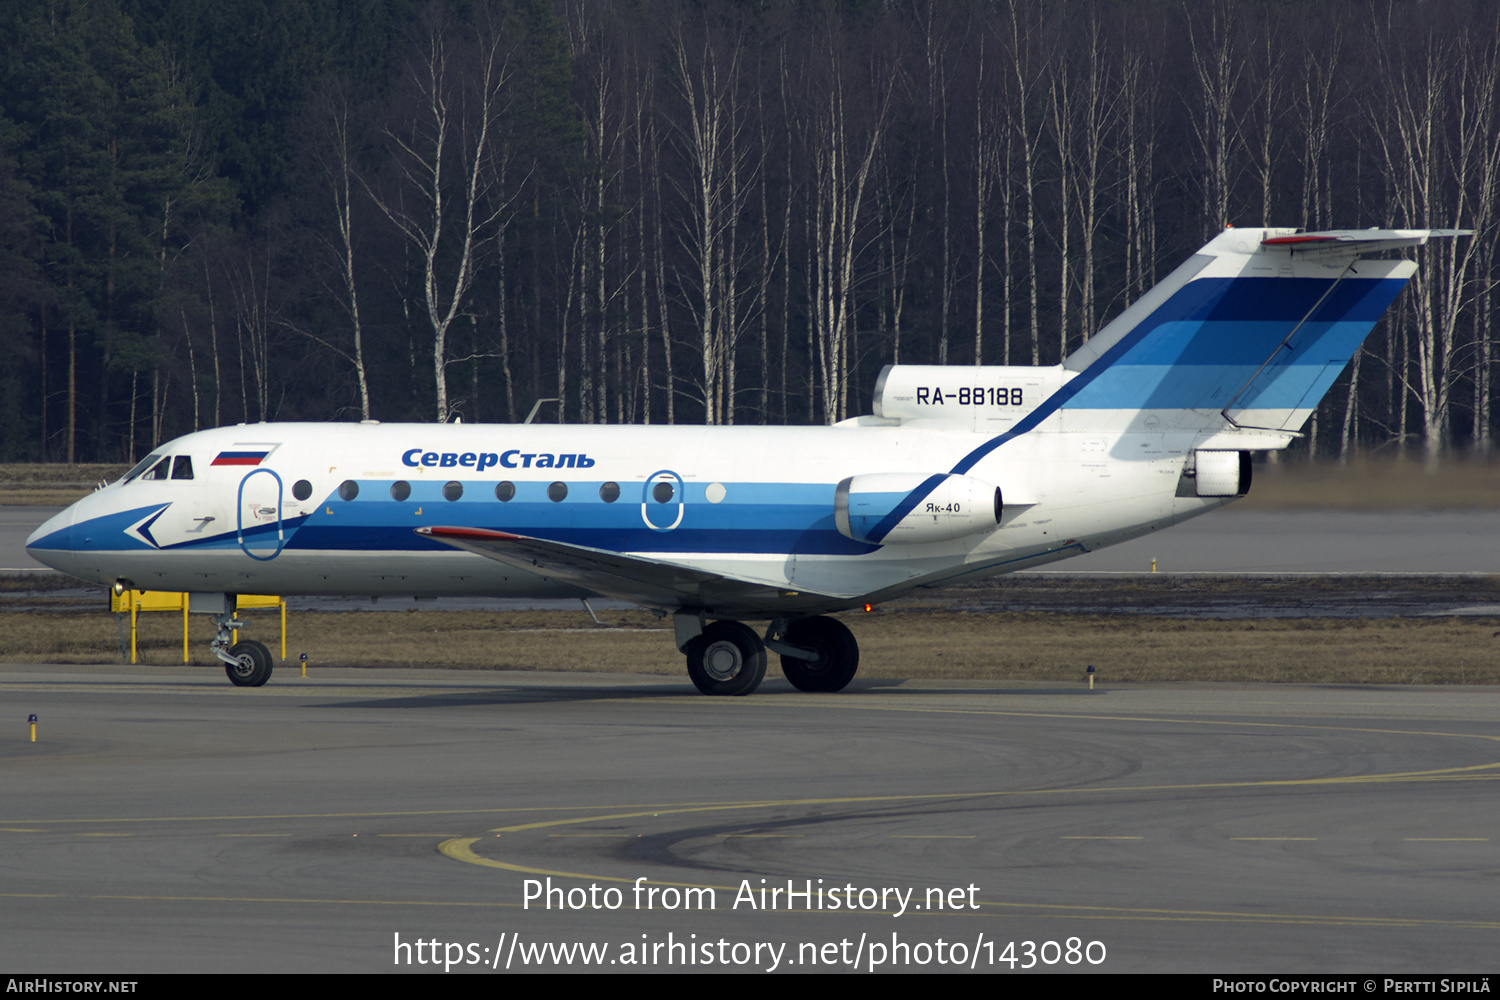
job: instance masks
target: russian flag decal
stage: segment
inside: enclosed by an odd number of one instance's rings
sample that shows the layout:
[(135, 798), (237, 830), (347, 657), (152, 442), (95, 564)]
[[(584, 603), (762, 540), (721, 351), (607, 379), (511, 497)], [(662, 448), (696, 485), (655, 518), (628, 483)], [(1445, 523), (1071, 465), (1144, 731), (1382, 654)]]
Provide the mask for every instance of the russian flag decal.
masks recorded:
[(212, 462), (211, 466), (257, 466), (269, 454), (269, 450), (260, 450), (256, 451), (221, 451)]

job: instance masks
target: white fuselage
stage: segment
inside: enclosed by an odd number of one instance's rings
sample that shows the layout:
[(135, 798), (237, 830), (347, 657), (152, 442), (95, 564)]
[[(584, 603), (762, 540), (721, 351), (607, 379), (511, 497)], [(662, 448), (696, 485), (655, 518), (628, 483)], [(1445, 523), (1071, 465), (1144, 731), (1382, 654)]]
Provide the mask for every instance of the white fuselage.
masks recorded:
[(37, 531), (28, 544), (39, 559), (71, 575), (103, 584), (124, 580), (138, 589), (282, 594), (583, 596), (586, 588), (438, 544), (414, 533), (423, 526), (461, 526), (511, 532), (660, 560), (766, 586), (771, 593), (761, 616), (772, 617), (789, 601), (800, 610), (828, 610), (892, 596), (913, 587), (1028, 568), (1136, 537), (1221, 505), (1229, 499), (1177, 496), (1193, 434), (1059, 430), (1045, 424), (981, 457), (966, 474), (1001, 489), (1005, 501), (998, 526), (939, 542), (865, 544), (840, 534), (835, 524), (834, 490), (847, 477), (886, 473), (943, 474), (994, 436), (948, 423), (860, 418), (832, 427), (729, 427), (540, 425), (254, 424), (193, 433), (156, 449), (154, 456), (191, 458), (193, 479), (144, 478), (111, 484), (75, 504)]

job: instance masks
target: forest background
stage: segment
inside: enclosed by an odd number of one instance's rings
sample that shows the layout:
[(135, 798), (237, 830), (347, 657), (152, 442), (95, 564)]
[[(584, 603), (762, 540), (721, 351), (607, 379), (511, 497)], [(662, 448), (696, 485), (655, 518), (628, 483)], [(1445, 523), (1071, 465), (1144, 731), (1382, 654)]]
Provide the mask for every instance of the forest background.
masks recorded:
[(563, 400), (542, 418), (589, 422), (820, 423), (867, 411), (875, 375), (886, 363), (1055, 364), (1223, 226), (1469, 228), (1478, 235), (1419, 250), (1419, 275), (1318, 410), (1301, 448), (1315, 455), (1492, 450), (1500, 187), (1500, 3), (1476, 0), (450, 0), (13, 0), (0, 13), (0, 461), (133, 461), (160, 441), (199, 428), (257, 420), (519, 420), (542, 397)]

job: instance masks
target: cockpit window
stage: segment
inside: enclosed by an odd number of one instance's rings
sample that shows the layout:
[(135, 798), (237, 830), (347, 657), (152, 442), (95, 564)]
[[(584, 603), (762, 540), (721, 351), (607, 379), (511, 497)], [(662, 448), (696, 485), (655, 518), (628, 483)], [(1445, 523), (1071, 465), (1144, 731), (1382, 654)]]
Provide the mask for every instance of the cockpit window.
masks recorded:
[(188, 456), (177, 456), (174, 460), (171, 478), (174, 480), (191, 480), (194, 478), (191, 458)]
[(122, 480), (122, 484), (127, 483), (138, 477), (147, 469), (156, 463), (161, 457), (159, 453), (153, 453), (144, 458), (129, 471)]
[(143, 481), (150, 480), (166, 480), (169, 475), (171, 460), (170, 458), (163, 458), (147, 472), (140, 477)]

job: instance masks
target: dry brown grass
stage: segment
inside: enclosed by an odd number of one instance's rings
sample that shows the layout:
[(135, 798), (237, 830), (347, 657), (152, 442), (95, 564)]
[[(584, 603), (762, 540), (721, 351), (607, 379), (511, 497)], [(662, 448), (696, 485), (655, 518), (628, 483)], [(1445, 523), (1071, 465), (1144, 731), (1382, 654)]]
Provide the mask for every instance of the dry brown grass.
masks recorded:
[(1399, 510), (1489, 510), (1500, 508), (1500, 461), (1450, 459), (1431, 469), (1414, 460), (1366, 457), (1345, 464), (1290, 461), (1256, 466), (1250, 495), (1235, 505), (1235, 509), (1287, 510), (1312, 509), (1360, 511)]
[(58, 463), (42, 464), (11, 463), (0, 465), (0, 505), (60, 506), (69, 504), (87, 495), (102, 481), (113, 481), (128, 471), (129, 465), (103, 464), (81, 464), (71, 465)]
[(1143, 616), (1024, 613), (973, 615), (945, 613), (926, 616), (903, 614), (862, 616), (856, 623), (871, 676), (956, 677), (1043, 680), (1081, 679), (1091, 662), (1104, 681), (1154, 681), (1175, 680), (1320, 683), (1500, 684), (1500, 645), (1494, 620), (1471, 618), (1302, 619), (1256, 620), (1167, 619)]
[[(1143, 616), (1022, 613), (983, 614), (899, 609), (844, 617), (859, 636), (864, 678), (949, 678), (1078, 681), (1092, 662), (1102, 682), (1186, 680), (1207, 681), (1381, 684), (1500, 684), (1500, 620), (1473, 618), (1312, 619), (1263, 621), (1175, 620)], [(669, 675), (684, 673), (668, 627), (646, 612), (608, 612), (609, 628), (597, 627), (581, 612), (422, 612), (301, 613), (290, 616), (289, 665), (305, 652), (313, 666), (593, 671)], [(120, 663), (121, 628), (109, 613), (35, 611), (0, 615), (0, 660), (15, 662)], [(139, 646), (143, 663), (181, 663), (180, 618), (170, 614), (142, 615)], [(191, 618), (190, 652), (195, 663), (217, 670), (206, 648), (213, 628), (206, 617)], [(276, 648), (276, 615), (250, 612), (246, 633)]]

